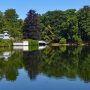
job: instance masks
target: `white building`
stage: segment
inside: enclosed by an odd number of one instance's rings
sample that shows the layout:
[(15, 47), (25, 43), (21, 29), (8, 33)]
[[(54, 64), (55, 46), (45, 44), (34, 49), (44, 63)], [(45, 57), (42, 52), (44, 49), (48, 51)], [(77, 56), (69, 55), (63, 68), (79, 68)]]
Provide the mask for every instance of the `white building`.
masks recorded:
[(0, 34), (0, 39), (10, 39), (10, 34), (9, 36), (8, 31), (4, 31), (4, 33), (2, 34)]

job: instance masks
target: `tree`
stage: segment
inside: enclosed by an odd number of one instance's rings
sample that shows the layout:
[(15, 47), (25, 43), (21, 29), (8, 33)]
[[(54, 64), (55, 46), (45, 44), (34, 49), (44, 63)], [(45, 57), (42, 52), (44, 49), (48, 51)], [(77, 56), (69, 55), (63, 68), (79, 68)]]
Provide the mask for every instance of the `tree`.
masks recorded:
[(83, 41), (90, 41), (90, 7), (88, 6), (84, 6), (83, 8), (77, 11), (75, 10), (77, 9), (69, 9), (64, 11), (58, 10), (53, 11), (49, 11), (42, 15), (41, 14), (40, 20), (41, 18), (41, 28), (42, 26), (41, 35), (42, 33), (41, 37), (42, 39), (47, 40), (51, 42), (51, 41), (55, 42), (59, 42), (61, 38), (65, 38), (67, 42), (72, 43), (77, 43), (77, 44), (82, 42)]
[(0, 11), (0, 32), (2, 32), (2, 30), (4, 23), (3, 17), (3, 15), (4, 17), (3, 12)]
[(23, 37), (26, 39), (28, 39), (29, 38), (38, 40), (40, 36), (39, 33), (40, 28), (40, 24), (39, 15), (33, 10), (29, 10), (29, 11), (25, 20), (24, 21), (23, 33)]
[[(8, 9), (4, 12), (0, 12), (0, 32), (2, 33), (4, 31), (8, 31), (11, 36), (15, 38), (16, 38), (16, 37), (21, 38), (22, 34), (21, 30), (23, 25), (23, 20), (22, 19), (18, 19), (18, 14), (17, 14), (15, 9)], [(19, 36), (20, 36), (21, 37), (19, 37)]]
[(41, 23), (43, 27), (41, 33), (42, 31), (42, 37), (45, 37), (47, 39), (49, 37), (48, 41), (49, 39), (51, 41), (52, 39), (52, 42), (59, 42), (59, 40), (63, 35), (62, 36), (62, 32), (65, 28), (63, 27), (65, 26), (64, 22), (66, 22), (66, 17), (63, 11), (57, 10), (53, 11), (49, 11), (42, 15), (41, 18)]
[(7, 9), (4, 13), (2, 20), (3, 18), (3, 24), (2, 31), (9, 31), (9, 32), (12, 37), (16, 37), (15, 38), (20, 36), (21, 34), (21, 29), (23, 25), (23, 20), (19, 19), (18, 18), (18, 14), (17, 14), (15, 9)]
[(84, 7), (80, 9), (77, 13), (78, 20), (79, 34), (83, 41), (90, 41), (90, 7), (88, 6), (84, 6)]
[[(78, 22), (76, 14), (76, 10), (74, 9), (69, 9), (65, 11), (67, 19), (67, 23), (66, 21), (67, 27), (66, 31), (67, 33), (67, 37), (66, 37), (69, 43), (70, 42), (72, 43), (75, 42), (75, 37), (78, 37)], [(64, 30), (64, 32), (65, 32), (65, 31)]]
[(18, 37), (16, 38), (21, 38), (22, 36), (22, 30), (21, 30), (23, 25), (23, 21), (24, 20), (20, 19), (19, 18), (18, 14), (17, 14), (15, 9), (8, 9), (6, 10), (4, 11), (6, 12), (1, 12), (0, 10), (0, 33), (3, 33), (3, 31), (8, 31), (11, 36), (15, 38)]
[(6, 20), (11, 21), (16, 21), (18, 18), (18, 16), (15, 9), (8, 9), (4, 12), (4, 16)]

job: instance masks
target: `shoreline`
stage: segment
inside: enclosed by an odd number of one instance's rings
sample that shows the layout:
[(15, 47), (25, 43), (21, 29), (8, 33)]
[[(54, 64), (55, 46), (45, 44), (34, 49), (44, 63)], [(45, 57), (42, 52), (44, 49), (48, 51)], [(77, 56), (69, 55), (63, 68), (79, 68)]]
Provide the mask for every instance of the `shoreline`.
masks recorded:
[(90, 44), (88, 43), (77, 44), (73, 43), (71, 44), (69, 43), (65, 44), (53, 43), (49, 45), (54, 46), (90, 46)]

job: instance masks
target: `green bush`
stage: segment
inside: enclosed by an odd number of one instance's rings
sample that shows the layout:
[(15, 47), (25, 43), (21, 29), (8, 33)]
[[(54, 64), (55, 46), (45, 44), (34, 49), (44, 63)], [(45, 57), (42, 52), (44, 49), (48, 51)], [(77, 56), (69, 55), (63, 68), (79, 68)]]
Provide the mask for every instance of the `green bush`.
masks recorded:
[(34, 51), (38, 50), (38, 46), (29, 46), (29, 51)]
[(29, 43), (29, 46), (38, 46), (38, 41), (36, 40), (28, 39)]
[(0, 40), (0, 46), (9, 47), (13, 45), (13, 41), (11, 40)]
[(32, 51), (38, 50), (38, 46), (39, 46), (38, 42), (39, 41), (30, 39), (28, 40), (29, 42), (29, 50)]
[(65, 38), (61, 38), (60, 41), (61, 44), (66, 44), (66, 39)]
[(81, 44), (82, 43), (82, 39), (77, 36), (73, 36), (74, 41), (78, 44)]

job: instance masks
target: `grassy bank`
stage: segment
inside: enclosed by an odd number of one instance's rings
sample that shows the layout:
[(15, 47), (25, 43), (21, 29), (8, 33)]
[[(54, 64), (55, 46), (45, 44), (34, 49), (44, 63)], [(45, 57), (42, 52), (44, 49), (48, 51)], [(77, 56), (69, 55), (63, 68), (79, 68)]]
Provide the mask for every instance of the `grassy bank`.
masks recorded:
[(70, 43), (63, 44), (57, 43), (52, 43), (49, 45), (54, 46), (89, 46), (90, 44), (86, 43), (77, 44), (73, 43), (72, 44)]
[(0, 40), (0, 47), (11, 47), (13, 45), (13, 41), (11, 40)]
[(0, 40), (0, 50), (3, 51), (8, 50), (12, 50), (10, 49), (14, 47), (12, 47), (14, 42), (19, 43), (17, 42), (29, 41), (29, 51), (33, 51), (38, 50), (39, 45), (37, 40), (27, 39), (23, 40), (25, 39), (21, 40)]
[(25, 41), (29, 41), (29, 46), (38, 46), (38, 41), (36, 40), (28, 39), (24, 39), (22, 40), (0, 40), (0, 46), (12, 46), (14, 42), (15, 43), (16, 42), (17, 43)]

